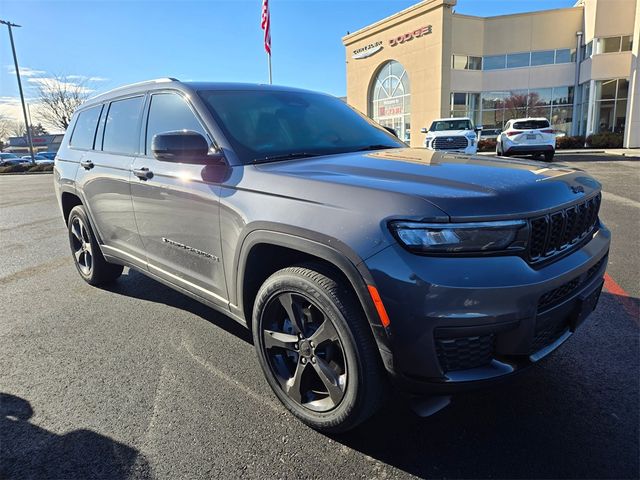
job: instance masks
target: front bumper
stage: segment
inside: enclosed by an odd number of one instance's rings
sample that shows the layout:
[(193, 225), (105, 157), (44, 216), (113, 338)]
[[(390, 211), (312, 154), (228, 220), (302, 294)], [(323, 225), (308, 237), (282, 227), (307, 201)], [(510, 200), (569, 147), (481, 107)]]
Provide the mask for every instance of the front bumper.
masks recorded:
[(383, 360), (389, 372), (402, 389), (415, 394), (447, 394), (484, 385), (510, 376), (535, 363), (555, 349), (571, 336), (580, 322), (590, 313), (590, 305), (597, 301), (602, 284), (610, 241), (610, 232), (602, 225), (592, 239), (576, 251), (542, 268), (534, 269), (524, 259), (514, 256), (500, 256), (480, 258), (429, 257), (412, 254), (397, 245), (391, 246), (367, 260), (366, 264), (375, 281), (391, 321), (389, 330), (391, 351)]

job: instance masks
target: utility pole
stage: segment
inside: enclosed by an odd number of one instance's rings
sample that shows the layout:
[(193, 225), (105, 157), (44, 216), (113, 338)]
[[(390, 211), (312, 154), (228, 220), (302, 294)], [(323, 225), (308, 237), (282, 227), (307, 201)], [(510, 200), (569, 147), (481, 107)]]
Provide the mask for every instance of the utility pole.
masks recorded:
[(34, 152), (31, 134), (31, 129), (28, 118), (24, 97), (20, 76), (18, 63), (16, 53), (12, 32), (12, 27), (21, 27), (21, 26), (5, 20), (0, 20), (0, 23), (8, 26), (10, 40), (18, 84), (24, 118), (27, 138), (31, 159), (32, 164), (35, 164)]

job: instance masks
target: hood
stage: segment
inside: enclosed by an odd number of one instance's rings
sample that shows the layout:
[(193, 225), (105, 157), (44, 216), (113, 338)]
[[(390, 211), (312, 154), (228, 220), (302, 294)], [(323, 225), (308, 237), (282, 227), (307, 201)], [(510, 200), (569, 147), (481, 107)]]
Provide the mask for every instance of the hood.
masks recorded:
[(459, 136), (465, 136), (470, 133), (475, 137), (475, 133), (471, 130), (445, 130), (443, 131), (428, 131), (427, 136), (430, 137), (438, 137)]
[(600, 190), (600, 184), (583, 171), (565, 166), (531, 161), (447, 153), (417, 148), (401, 148), (362, 153), (351, 153), (265, 164), (258, 167), (272, 173), (328, 184), (322, 189), (326, 194), (328, 203), (338, 203), (335, 198), (342, 198), (342, 193), (332, 199), (332, 195), (345, 190), (336, 188), (332, 191), (330, 184), (343, 187), (351, 185), (381, 192), (380, 202), (385, 202), (385, 192), (416, 197), (434, 205), (444, 212), (453, 220), (511, 218), (530, 216), (589, 197)]

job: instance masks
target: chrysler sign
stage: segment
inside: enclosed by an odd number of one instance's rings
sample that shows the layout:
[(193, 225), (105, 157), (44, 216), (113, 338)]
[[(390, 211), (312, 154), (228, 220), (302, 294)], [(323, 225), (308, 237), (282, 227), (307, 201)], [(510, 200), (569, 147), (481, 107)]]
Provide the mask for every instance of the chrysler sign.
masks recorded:
[(357, 49), (353, 51), (352, 59), (359, 59), (366, 58), (378, 52), (383, 48), (381, 40), (376, 42)]

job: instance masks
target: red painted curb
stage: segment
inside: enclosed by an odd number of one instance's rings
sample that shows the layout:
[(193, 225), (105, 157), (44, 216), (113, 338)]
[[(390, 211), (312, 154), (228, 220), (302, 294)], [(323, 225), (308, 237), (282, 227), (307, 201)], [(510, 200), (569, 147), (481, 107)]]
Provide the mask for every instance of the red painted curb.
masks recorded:
[(604, 279), (604, 288), (610, 293), (619, 297), (620, 302), (626, 311), (639, 326), (640, 324), (640, 308), (638, 305), (622, 287), (618, 284), (613, 279), (609, 274), (605, 274)]

